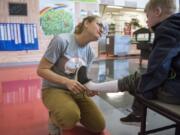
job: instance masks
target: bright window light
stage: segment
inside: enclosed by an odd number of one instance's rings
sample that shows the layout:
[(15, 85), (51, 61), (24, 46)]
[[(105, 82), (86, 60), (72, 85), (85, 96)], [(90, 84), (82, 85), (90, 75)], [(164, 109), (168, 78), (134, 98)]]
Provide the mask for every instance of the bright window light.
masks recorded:
[(107, 93), (107, 96), (110, 98), (114, 98), (119, 97), (124, 95), (124, 92), (120, 92), (116, 93)]

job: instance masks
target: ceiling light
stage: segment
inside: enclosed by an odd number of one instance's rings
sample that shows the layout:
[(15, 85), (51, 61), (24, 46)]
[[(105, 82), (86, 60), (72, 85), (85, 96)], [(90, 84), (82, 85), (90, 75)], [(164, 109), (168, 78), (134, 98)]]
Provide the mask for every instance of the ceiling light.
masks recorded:
[(138, 11), (144, 11), (144, 9), (140, 8), (135, 9)]
[(111, 8), (122, 9), (124, 7), (116, 6), (107, 6), (107, 8)]

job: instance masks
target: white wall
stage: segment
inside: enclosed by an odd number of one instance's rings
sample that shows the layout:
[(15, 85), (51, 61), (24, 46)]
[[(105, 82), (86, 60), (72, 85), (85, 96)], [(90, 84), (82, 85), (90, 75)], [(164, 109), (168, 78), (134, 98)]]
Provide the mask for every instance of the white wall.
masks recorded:
[(146, 4), (149, 0), (114, 0), (114, 5), (118, 5), (128, 7), (144, 8)]
[[(137, 5), (134, 7), (139, 8), (144, 8), (146, 4), (149, 0), (101, 0), (101, 3), (104, 4), (116, 5), (123, 6), (127, 6), (129, 5), (124, 5), (127, 3)], [(179, 0), (176, 0), (177, 9), (179, 9), (180, 3), (179, 5)]]

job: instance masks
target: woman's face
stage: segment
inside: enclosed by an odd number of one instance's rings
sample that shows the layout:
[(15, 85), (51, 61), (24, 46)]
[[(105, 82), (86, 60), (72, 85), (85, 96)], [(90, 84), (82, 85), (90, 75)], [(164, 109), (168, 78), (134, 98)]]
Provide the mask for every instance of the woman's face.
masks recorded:
[(103, 30), (103, 25), (100, 20), (97, 19), (91, 22), (87, 22), (85, 25), (85, 27), (89, 35), (91, 36), (92, 40), (96, 41), (97, 40), (101, 37)]

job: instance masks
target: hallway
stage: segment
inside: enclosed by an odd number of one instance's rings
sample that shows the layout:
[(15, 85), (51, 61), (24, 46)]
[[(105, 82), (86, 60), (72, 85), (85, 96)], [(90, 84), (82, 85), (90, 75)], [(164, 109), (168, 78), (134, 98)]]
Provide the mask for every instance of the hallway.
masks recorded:
[[(43, 105), (41, 101), (41, 78), (37, 76), (36, 72), (37, 64), (28, 65), (16, 65), (8, 67), (4, 66), (0, 68), (0, 107), (0, 120), (1, 118), (0, 127), (0, 135), (48, 135), (47, 124), (48, 118), (48, 114), (46, 109)], [(126, 125), (120, 122), (119, 118), (127, 115), (131, 111), (130, 107), (134, 98), (127, 93), (118, 92), (120, 93), (107, 93), (109, 94), (102, 93), (98, 96), (93, 97), (93, 99), (102, 111), (106, 119), (107, 127), (102, 135), (136, 135), (139, 130), (139, 126)], [(122, 58), (120, 59), (100, 60), (96, 60), (92, 65), (91, 69), (88, 73), (90, 78), (96, 82), (101, 82), (121, 78), (137, 70), (143, 72), (146, 66), (146, 62), (144, 63), (143, 68), (139, 68), (139, 60), (136, 58), (126, 59), (128, 58)], [(161, 124), (172, 123), (172, 122), (158, 115), (151, 111), (148, 111), (148, 123), (147, 128), (152, 128), (157, 126), (161, 126)], [(93, 135), (92, 133), (88, 133), (82, 126), (78, 126), (72, 130), (68, 131), (64, 131), (64, 135)], [(157, 135), (173, 135), (174, 129), (158, 133)]]

